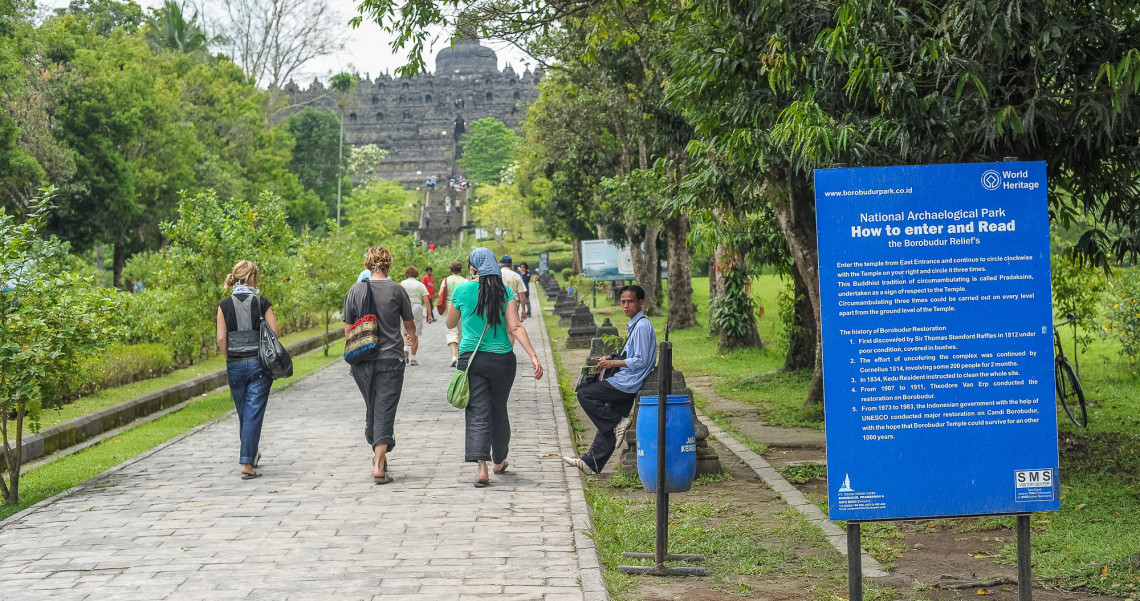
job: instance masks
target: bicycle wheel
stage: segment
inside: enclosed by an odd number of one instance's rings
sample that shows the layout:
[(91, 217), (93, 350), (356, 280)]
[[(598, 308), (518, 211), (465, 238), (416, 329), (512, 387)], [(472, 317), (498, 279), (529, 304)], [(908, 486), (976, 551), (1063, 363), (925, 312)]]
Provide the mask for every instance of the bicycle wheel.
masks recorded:
[(1063, 361), (1057, 363), (1056, 376), (1056, 386), (1058, 398), (1067, 416), (1074, 425), (1081, 427), (1087, 427), (1087, 413), (1084, 393), (1080, 383), (1071, 365), (1067, 362)]

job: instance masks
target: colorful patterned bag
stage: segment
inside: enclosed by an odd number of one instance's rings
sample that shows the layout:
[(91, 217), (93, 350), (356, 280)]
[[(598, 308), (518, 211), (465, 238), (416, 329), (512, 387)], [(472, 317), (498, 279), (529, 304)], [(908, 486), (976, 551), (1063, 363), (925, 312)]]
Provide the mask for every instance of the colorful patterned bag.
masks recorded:
[(379, 322), (374, 303), (370, 281), (365, 280), (367, 289), (365, 307), (367, 312), (347, 329), (344, 360), (351, 365), (355, 365), (378, 358), (380, 350), (379, 331)]

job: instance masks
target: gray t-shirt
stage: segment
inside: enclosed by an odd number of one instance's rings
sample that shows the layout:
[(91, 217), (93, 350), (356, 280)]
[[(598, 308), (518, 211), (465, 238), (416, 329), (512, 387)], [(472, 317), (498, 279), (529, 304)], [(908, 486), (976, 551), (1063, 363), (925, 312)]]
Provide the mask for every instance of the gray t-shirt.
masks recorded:
[(407, 294), (401, 285), (391, 280), (367, 280), (353, 285), (346, 296), (343, 309), (344, 322), (351, 325), (368, 312), (364, 307), (367, 297), (367, 286), (371, 285), (376, 314), (379, 320), (380, 359), (403, 359), (403, 341), (400, 329), (401, 321), (413, 321), (411, 303)]

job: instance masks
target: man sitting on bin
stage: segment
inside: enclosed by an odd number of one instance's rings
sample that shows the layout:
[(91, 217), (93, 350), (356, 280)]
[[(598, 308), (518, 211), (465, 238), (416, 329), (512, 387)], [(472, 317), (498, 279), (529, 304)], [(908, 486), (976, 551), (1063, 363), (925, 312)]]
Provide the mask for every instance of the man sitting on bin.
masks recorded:
[(637, 393), (655, 364), (657, 352), (655, 330), (650, 322), (641, 311), (645, 298), (645, 292), (639, 285), (622, 287), (620, 298), (623, 311), (630, 320), (627, 326), (627, 339), (623, 349), (624, 359), (597, 358), (596, 371), (602, 372), (611, 368), (620, 368), (614, 375), (582, 387), (577, 393), (578, 402), (598, 430), (588, 451), (580, 457), (563, 457), (563, 461), (585, 472), (600, 473), (617, 447), (621, 445), (630, 423), (629, 416)]

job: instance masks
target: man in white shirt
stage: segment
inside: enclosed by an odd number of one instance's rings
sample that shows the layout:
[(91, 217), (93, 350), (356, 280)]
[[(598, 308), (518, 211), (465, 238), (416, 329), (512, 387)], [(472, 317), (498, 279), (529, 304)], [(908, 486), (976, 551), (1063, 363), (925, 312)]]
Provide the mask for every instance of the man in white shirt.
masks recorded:
[[(405, 270), (405, 279), (399, 283), (407, 293), (408, 297), (411, 302), (413, 318), (417, 333), (422, 332), (426, 313), (426, 308), (430, 306), (430, 300), (426, 286), (418, 279), (419, 275), (418, 269), (414, 266), (409, 265)], [(419, 365), (416, 356), (420, 339), (416, 337), (411, 347), (405, 347), (405, 362), (411, 366)]]
[[(502, 272), (502, 281), (506, 287), (512, 289), (515, 293), (517, 299), (525, 299), (525, 294), (527, 289), (522, 277), (513, 268), (511, 256), (503, 256), (500, 261), (500, 265)], [(519, 302), (519, 314), (521, 320), (525, 320), (528, 316), (527, 312), (528, 308), (525, 302)]]

